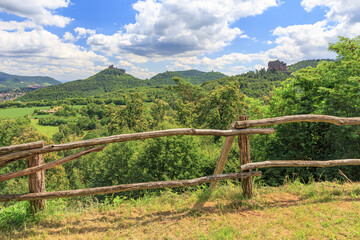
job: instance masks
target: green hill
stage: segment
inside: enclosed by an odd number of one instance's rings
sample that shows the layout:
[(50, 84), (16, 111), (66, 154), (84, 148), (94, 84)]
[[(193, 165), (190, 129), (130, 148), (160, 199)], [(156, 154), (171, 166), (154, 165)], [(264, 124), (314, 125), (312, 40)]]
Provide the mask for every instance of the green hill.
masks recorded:
[(322, 61), (333, 61), (335, 60), (327, 59), (317, 59), (315, 60), (304, 60), (288, 66), (287, 69), (287, 71), (291, 73), (294, 72), (295, 72), (303, 68), (310, 67), (308, 66), (315, 67)]
[(202, 72), (197, 70), (193, 70), (161, 73), (148, 80), (142, 80), (125, 73), (119, 69), (113, 68), (108, 68), (86, 79), (73, 81), (36, 90), (18, 98), (18, 100), (23, 101), (54, 100), (63, 100), (69, 98), (84, 98), (94, 96), (114, 95), (113, 93), (117, 94), (122, 93), (138, 91), (140, 90), (148, 93), (147, 89), (152, 88), (157, 92), (159, 91), (158, 86), (173, 85), (176, 83), (171, 79), (174, 77), (179, 77), (193, 84), (199, 84), (226, 76), (224, 74), (217, 72)]
[(219, 72), (204, 72), (196, 70), (188, 70), (186, 71), (169, 71), (155, 75), (155, 76), (148, 80), (148, 85), (156, 86), (165, 85), (175, 85), (175, 82), (171, 79), (174, 77), (178, 77), (184, 80), (185, 81), (195, 85), (199, 85), (205, 82), (210, 81), (221, 78), (227, 76)]
[(23, 101), (33, 101), (45, 99), (50, 100), (61, 100), (69, 98), (84, 98), (92, 96), (96, 96), (119, 89), (123, 89), (141, 86), (143, 86), (147, 83), (144, 81), (134, 77), (132, 75), (124, 73), (118, 69), (110, 69), (108, 68), (88, 78), (83, 80), (79, 80), (68, 82), (58, 85), (45, 88), (38, 89), (23, 96), (17, 99)]
[(28, 89), (26, 88), (33, 89), (48, 86), (60, 84), (61, 82), (52, 78), (48, 77), (40, 76), (22, 76), (7, 74), (3, 72), (0, 72), (0, 92), (17, 90), (22, 89)]
[(273, 88), (280, 86), (280, 83), (289, 78), (289, 75), (278, 71), (267, 71), (264, 69), (252, 71), (234, 76), (224, 77), (220, 79), (215, 80), (203, 83), (201, 86), (206, 90), (209, 91), (215, 88), (220, 85), (226, 85), (232, 81), (238, 81), (240, 84), (240, 91), (244, 94), (250, 97), (256, 98), (268, 95)]

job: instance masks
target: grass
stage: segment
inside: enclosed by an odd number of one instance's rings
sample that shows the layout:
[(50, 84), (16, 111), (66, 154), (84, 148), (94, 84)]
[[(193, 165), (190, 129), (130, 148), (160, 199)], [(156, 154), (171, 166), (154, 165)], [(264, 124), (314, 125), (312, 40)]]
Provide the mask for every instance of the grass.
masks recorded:
[[(59, 130), (58, 126), (48, 126), (38, 125), (38, 119), (31, 119), (31, 126), (35, 128), (38, 132), (45, 135), (50, 138), (52, 138), (52, 136), (58, 132), (59, 132)], [(43, 114), (42, 116), (44, 116)]]
[[(14, 118), (27, 117), (32, 114), (33, 114), (35, 109), (42, 110), (46, 110), (50, 109), (50, 106), (47, 106), (43, 107), (36, 107), (22, 108), (18, 108), (0, 109), (0, 119), (3, 118)], [(46, 126), (38, 125), (38, 118), (46, 118), (52, 115), (36, 115), (30, 117), (31, 121), (31, 126), (35, 128), (40, 133), (45, 135), (50, 138), (60, 130), (57, 126)], [(86, 105), (74, 105), (73, 108), (78, 109)]]
[(21, 108), (14, 108), (4, 109), (0, 109), (0, 119), (1, 117), (8, 118), (18, 118), (31, 115), (32, 114), (33, 114), (35, 109), (43, 110), (47, 110), (51, 108), (48, 106), (44, 106), (46, 107), (39, 107)]
[(344, 184), (333, 182), (312, 183), (305, 186), (296, 181), (277, 188), (269, 187), (259, 187), (255, 189), (255, 196), (251, 199), (244, 199), (238, 186), (221, 185), (211, 196), (204, 190), (194, 190), (180, 194), (165, 190), (159, 197), (149, 194), (138, 200), (118, 198), (108, 199), (103, 203), (91, 201), (91, 197), (80, 203), (78, 199), (64, 200), (60, 199), (48, 201), (48, 207), (44, 213), (35, 215), (26, 215), (26, 206), (23, 202), (21, 206), (0, 209), (0, 224), (1, 228), (0, 239), (14, 238), (29, 239), (360, 239), (360, 187), (358, 183)]

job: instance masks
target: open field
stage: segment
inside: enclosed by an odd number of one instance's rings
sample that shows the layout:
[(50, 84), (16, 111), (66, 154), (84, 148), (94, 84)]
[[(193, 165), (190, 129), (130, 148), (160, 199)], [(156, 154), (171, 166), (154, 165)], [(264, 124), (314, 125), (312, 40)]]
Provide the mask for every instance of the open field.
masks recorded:
[[(82, 204), (75, 199), (72, 200), (72, 207), (66, 206), (64, 200), (58, 200), (48, 201), (48, 210), (29, 221), (21, 222), (22, 227), (10, 230), (4, 227), (12, 224), (11, 219), (20, 218), (22, 208), (16, 208), (20, 213), (12, 215), (8, 214), (7, 221), (0, 217), (0, 223), (3, 227), (1, 238), (42, 239), (360, 239), (360, 187), (358, 183), (348, 184), (340, 184), (332, 182), (323, 182), (304, 185), (296, 181), (277, 188), (269, 187), (256, 188), (254, 199), (245, 199), (241, 197), (241, 191), (238, 186), (223, 186), (216, 190), (207, 202), (203, 202), (207, 194), (202, 190), (187, 192), (181, 195), (168, 191), (163, 192), (161, 196), (146, 196), (137, 200), (126, 200), (118, 198), (105, 204), (92, 202), (86, 205)], [(23, 202), (18, 206), (25, 206)]]
[[(59, 131), (59, 127), (57, 126), (46, 126), (38, 125), (38, 119), (31, 119), (31, 126), (35, 128), (38, 132), (44, 135), (45, 135), (50, 138)], [(48, 116), (46, 115), (39, 115), (42, 116)]]
[(27, 116), (31, 114), (33, 114), (35, 109), (43, 110), (47, 109), (46, 110), (50, 109), (49, 105), (44, 107), (40, 107), (22, 108), (14, 108), (4, 109), (0, 109), (0, 117), (11, 118), (17, 118)]

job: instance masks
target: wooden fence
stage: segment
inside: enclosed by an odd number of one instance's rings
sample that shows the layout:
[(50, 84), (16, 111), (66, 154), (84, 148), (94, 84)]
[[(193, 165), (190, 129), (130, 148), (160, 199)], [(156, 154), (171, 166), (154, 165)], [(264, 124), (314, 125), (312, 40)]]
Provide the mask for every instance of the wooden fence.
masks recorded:
[[(0, 167), (21, 159), (27, 158), (28, 162), (28, 168), (14, 172), (0, 175), (0, 182), (14, 178), (29, 175), (29, 193), (23, 194), (8, 194), (0, 195), (0, 202), (13, 201), (30, 201), (31, 210), (35, 212), (44, 208), (45, 204), (45, 199), (58, 198), (92, 195), (144, 189), (149, 189), (171, 187), (180, 187), (198, 185), (207, 182), (211, 182), (210, 187), (213, 190), (219, 180), (241, 178), (243, 191), (246, 196), (252, 197), (252, 177), (261, 175), (260, 171), (251, 172), (252, 169), (271, 167), (325, 167), (347, 165), (360, 165), (360, 159), (352, 159), (321, 161), (298, 161), (292, 160), (268, 161), (251, 163), (250, 158), (249, 135), (256, 134), (269, 134), (274, 133), (274, 128), (249, 128), (253, 127), (266, 126), (294, 122), (327, 122), (339, 125), (360, 125), (360, 118), (341, 118), (332, 116), (320, 115), (294, 115), (275, 118), (256, 120), (249, 120), (248, 116), (240, 116), (237, 122), (232, 123), (230, 130), (194, 129), (175, 129), (118, 135), (61, 144), (56, 144), (44, 146), (43, 141), (4, 147), (0, 147)], [(170, 136), (176, 135), (202, 135), (225, 136), (226, 138), (213, 175), (194, 179), (171, 181), (165, 181), (125, 184), (113, 186), (50, 192), (46, 192), (45, 187), (45, 170), (49, 169), (76, 159), (89, 153), (101, 151), (106, 145), (111, 143)], [(236, 136), (238, 136), (238, 142), (240, 153), (240, 173), (222, 174), (223, 170), (228, 158), (232, 146)], [(45, 164), (41, 154), (52, 152), (81, 148), (88, 147), (88, 148), (71, 155)]]

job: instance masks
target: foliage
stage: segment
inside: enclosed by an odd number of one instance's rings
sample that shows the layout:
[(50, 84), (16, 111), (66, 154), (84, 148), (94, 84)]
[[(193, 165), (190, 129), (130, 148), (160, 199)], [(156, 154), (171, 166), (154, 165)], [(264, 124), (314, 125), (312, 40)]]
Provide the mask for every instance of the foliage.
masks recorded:
[(158, 86), (163, 85), (175, 85), (175, 83), (171, 80), (174, 78), (180, 78), (184, 80), (184, 81), (195, 85), (199, 85), (205, 82), (221, 78), (227, 76), (219, 72), (204, 72), (196, 70), (188, 70), (186, 71), (167, 71), (164, 73), (160, 73), (156, 75), (149, 80), (147, 82), (148, 85)]
[[(360, 38), (349, 39), (341, 37), (339, 42), (330, 45), (328, 49), (338, 53), (338, 61), (328, 62), (324, 61), (319, 63), (316, 68), (308, 67), (293, 74), (293, 79), (288, 80), (281, 88), (276, 90), (271, 100), (269, 112), (271, 116), (299, 114), (321, 114), (345, 117), (354, 117), (360, 115), (360, 53)], [(276, 126), (276, 135), (267, 138), (263, 144), (266, 159), (290, 159), (323, 160), (347, 158), (358, 158), (360, 154), (358, 150), (360, 146), (359, 128), (355, 126), (339, 127), (325, 123), (295, 123)], [(314, 168), (310, 169), (277, 168), (276, 170), (265, 170), (265, 178), (268, 183), (277, 184), (282, 183), (284, 176), (294, 174), (306, 180), (312, 177), (319, 179), (333, 179), (338, 177), (337, 168), (318, 169)], [(360, 180), (359, 167), (341, 167), (343, 172), (354, 180)]]
[(75, 117), (77, 113), (76, 109), (75, 109), (72, 107), (68, 105), (65, 104), (57, 108), (55, 113), (53, 114), (56, 116), (71, 117)]
[(1, 119), (0, 124), (0, 146), (9, 146), (15, 137), (20, 137), (28, 128), (30, 124), (30, 120), (25, 118), (20, 118), (18, 119)]
[(240, 92), (244, 94), (249, 97), (256, 98), (267, 96), (272, 91), (274, 87), (278, 87), (281, 83), (289, 77), (288, 75), (283, 73), (279, 71), (267, 71), (264, 69), (254, 71), (250, 71), (246, 73), (234, 76), (229, 77), (225, 77), (217, 80), (207, 82), (201, 85), (205, 90), (210, 91), (214, 89), (220, 85), (223, 86), (227, 85), (231, 82), (238, 81), (240, 85), (239, 86)]
[(118, 134), (128, 130), (137, 131), (143, 131), (147, 129), (148, 122), (145, 118), (145, 105), (141, 95), (138, 93), (133, 93), (129, 96), (125, 97), (126, 101), (126, 106), (119, 108), (109, 107), (107, 115), (112, 118), (108, 124), (108, 130), (110, 134)]
[(168, 103), (160, 99), (156, 99), (154, 103), (152, 103), (150, 107), (151, 111), (151, 113), (150, 113), (153, 119), (153, 126), (157, 127), (156, 126), (164, 121), (165, 117), (167, 114), (167, 112), (169, 109), (170, 108)]
[(149, 181), (176, 180), (185, 179), (189, 179), (211, 174), (215, 163), (209, 160), (201, 149), (200, 142), (193, 137), (185, 136), (172, 136), (174, 137), (159, 138), (148, 140), (144, 148), (144, 150), (136, 164), (138, 170), (137, 172), (138, 182)]
[(329, 62), (334, 60), (331, 59), (318, 59), (314, 60), (304, 60), (288, 66), (287, 69), (287, 71), (292, 73), (304, 68), (311, 67), (315, 68), (321, 61), (325, 61)]

